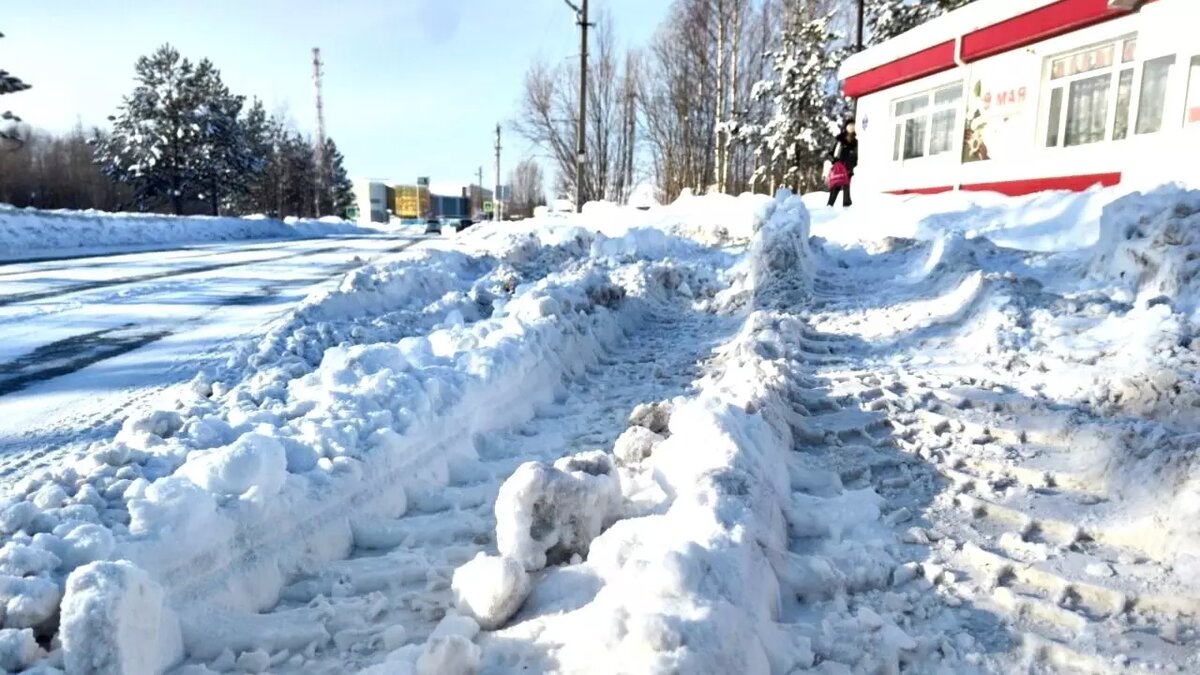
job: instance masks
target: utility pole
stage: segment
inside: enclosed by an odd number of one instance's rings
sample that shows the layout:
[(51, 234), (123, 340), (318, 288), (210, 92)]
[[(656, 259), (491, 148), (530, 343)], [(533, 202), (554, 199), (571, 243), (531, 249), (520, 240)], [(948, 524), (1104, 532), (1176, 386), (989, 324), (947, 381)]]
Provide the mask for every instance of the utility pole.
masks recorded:
[[(857, 0), (857, 31), (856, 42), (857, 52), (862, 52), (864, 48), (865, 14), (865, 0)], [(858, 98), (855, 98), (853, 104), (853, 116), (856, 123), (858, 119), (857, 113), (858, 109)]]
[(313, 47), (312, 52), (313, 58), (312, 62), (316, 101), (316, 140), (314, 150), (315, 168), (314, 214), (318, 219), (321, 215), (321, 197), (325, 188), (325, 131), (323, 111), (322, 82), (322, 66), (319, 47)]
[(580, 77), (579, 116), (577, 128), (576, 151), (576, 177), (575, 193), (576, 211), (581, 214), (583, 207), (583, 194), (584, 175), (586, 164), (586, 121), (587, 99), (588, 48), (588, 0), (582, 0), (582, 6), (577, 6), (570, 0), (563, 1), (577, 13), (577, 24), (580, 28), (581, 45), (580, 56)]
[(501, 164), (501, 125), (497, 124), (495, 130), (496, 139), (495, 142), (495, 189), (493, 201), (493, 206), (494, 220), (498, 222), (502, 219), (501, 206), (501, 176), (500, 172)]

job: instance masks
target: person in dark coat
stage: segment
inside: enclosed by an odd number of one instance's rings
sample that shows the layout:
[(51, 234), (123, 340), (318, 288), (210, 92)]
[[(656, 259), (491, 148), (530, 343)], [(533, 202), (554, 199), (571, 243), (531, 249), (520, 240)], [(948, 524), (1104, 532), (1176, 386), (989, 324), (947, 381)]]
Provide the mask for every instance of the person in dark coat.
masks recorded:
[[(845, 126), (844, 131), (837, 136), (834, 147), (828, 157), (831, 162), (841, 162), (847, 169), (851, 181), (858, 162), (858, 141), (854, 121), (848, 121)], [(850, 185), (848, 183), (844, 188), (840, 187), (831, 189), (829, 197), (828, 206), (833, 207), (840, 192), (842, 194), (844, 207), (852, 207), (852, 201)]]

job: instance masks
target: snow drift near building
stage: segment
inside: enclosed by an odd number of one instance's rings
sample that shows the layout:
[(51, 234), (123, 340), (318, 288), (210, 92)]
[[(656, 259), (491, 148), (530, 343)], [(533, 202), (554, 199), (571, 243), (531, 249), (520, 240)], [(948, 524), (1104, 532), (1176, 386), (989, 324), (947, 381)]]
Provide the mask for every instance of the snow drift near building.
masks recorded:
[(336, 218), (308, 220), (290, 218), (284, 221), (258, 216), (244, 218), (195, 216), (180, 217), (154, 214), (83, 211), (20, 209), (0, 204), (0, 260), (70, 254), (74, 251), (94, 251), (130, 248), (137, 249), (228, 241), (312, 238), (336, 235), (361, 235), (378, 234), (377, 230), (366, 229)]

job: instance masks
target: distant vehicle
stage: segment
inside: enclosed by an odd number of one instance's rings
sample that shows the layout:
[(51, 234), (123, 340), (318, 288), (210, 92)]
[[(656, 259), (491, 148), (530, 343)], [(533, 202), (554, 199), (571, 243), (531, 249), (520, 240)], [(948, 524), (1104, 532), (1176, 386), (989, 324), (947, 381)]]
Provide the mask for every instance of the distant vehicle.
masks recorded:
[(441, 234), (442, 230), (442, 222), (438, 219), (427, 219), (426, 221), (425, 234)]
[(464, 218), (457, 221), (455, 225), (455, 231), (460, 232), (468, 228), (474, 224), (473, 220)]

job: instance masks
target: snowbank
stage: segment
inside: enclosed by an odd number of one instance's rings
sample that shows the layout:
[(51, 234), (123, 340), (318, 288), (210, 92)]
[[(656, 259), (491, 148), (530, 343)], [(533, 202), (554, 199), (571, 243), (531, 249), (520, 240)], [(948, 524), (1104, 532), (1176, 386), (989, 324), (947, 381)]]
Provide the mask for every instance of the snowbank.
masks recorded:
[(349, 222), (336, 219), (307, 220), (289, 219), (285, 222), (260, 216), (243, 218), (194, 216), (180, 217), (152, 214), (81, 211), (21, 209), (0, 205), (0, 260), (56, 254), (66, 255), (74, 251), (169, 246), (239, 240), (316, 238), (325, 236), (378, 234), (377, 230), (363, 229)]
[[(62, 604), (62, 626), (75, 626), (76, 645), (94, 643), (97, 612), (125, 616), (123, 593), (145, 575), (177, 615), (182, 644), (189, 658), (211, 660), (234, 648), (251, 665), (282, 648), (297, 651), (331, 639), (320, 618), (301, 618), (288, 634), (260, 628), (246, 615), (275, 605), (288, 578), (318, 562), (344, 558), (356, 542), (371, 542), (378, 520), (403, 515), (410, 494), (434, 492), (448, 480), (450, 466), (478, 461), (472, 439), (479, 434), (524, 423), (553, 398), (563, 378), (583, 372), (660, 302), (711, 296), (712, 270), (689, 268), (703, 252), (694, 244), (650, 232), (628, 232), (617, 242), (591, 231), (511, 231), (490, 236), (475, 255), (443, 251), (412, 252), (395, 261), (350, 273), (337, 289), (308, 298), (259, 342), (216, 371), (196, 378), (173, 407), (128, 419), (114, 441), (98, 444), (76, 464), (39, 472), (21, 481), (0, 507), (0, 524), (11, 537), (8, 624), (53, 635), (64, 589), (71, 600)], [(464, 610), (493, 627), (521, 604), (521, 576), (482, 564), (456, 584)], [(445, 636), (412, 660), (417, 672), (472, 663), (460, 637)], [(96, 576), (87, 563), (127, 560), (135, 576)], [(119, 634), (104, 657), (114, 662), (128, 658)], [(666, 251), (687, 252), (691, 259), (677, 263), (657, 258)], [(577, 463), (557, 468), (570, 477), (592, 468)], [(611, 475), (605, 493), (610, 502), (620, 491)], [(571, 544), (585, 551), (591, 528)]]
[[(543, 621), (519, 623), (482, 639), (484, 668), (514, 661), (527, 640), (550, 646), (558, 668), (565, 672), (610, 672), (769, 673), (811, 666), (811, 650), (776, 624), (780, 601), (780, 583), (770, 561), (786, 548), (785, 506), (789, 491), (786, 458), (793, 447), (789, 393), (795, 385), (787, 359), (795, 357), (800, 323), (767, 313), (752, 312), (737, 339), (722, 350), (695, 397), (639, 407), (631, 416), (631, 428), (617, 443), (622, 488), (627, 498), (648, 480), (657, 484), (664, 503), (650, 512), (622, 519), (598, 536), (573, 559), (602, 585), (595, 597), (578, 610)], [(768, 215), (743, 265), (735, 270), (737, 291), (723, 294), (716, 302), (729, 308), (775, 303), (809, 284), (806, 213), (798, 198), (783, 196), (766, 210)], [(518, 499), (517, 495), (599, 494), (581, 485), (572, 490), (552, 489), (554, 475), (534, 482), (517, 474), (504, 487), (497, 503), (498, 536), (510, 512), (551, 514), (578, 525), (583, 511), (597, 520), (606, 509), (592, 506), (590, 499), (556, 499), (557, 508), (533, 508), (538, 499)], [(607, 463), (589, 474), (606, 476)], [(552, 472), (549, 467), (530, 467), (530, 472)], [(519, 531), (529, 531), (527, 517)], [(630, 503), (626, 512), (641, 510)]]
[[(960, 234), (969, 239), (983, 237), (1002, 247), (1035, 252), (1063, 252), (1087, 248), (1098, 243), (1102, 215), (1110, 204), (1133, 192), (1132, 184), (1105, 188), (1097, 186), (1082, 192), (1046, 192), (1017, 197), (984, 192), (950, 192), (934, 195), (863, 195), (849, 211), (826, 208), (824, 192), (805, 196), (805, 203), (814, 209), (814, 235), (842, 244), (868, 244), (892, 238), (931, 240), (950, 234)], [(1184, 189), (1181, 184), (1170, 189)]]

